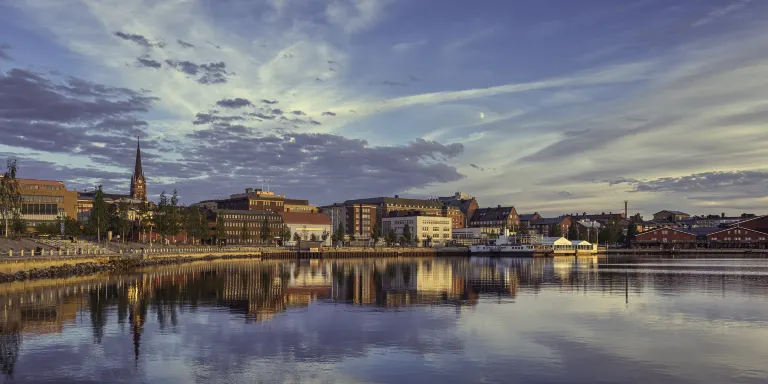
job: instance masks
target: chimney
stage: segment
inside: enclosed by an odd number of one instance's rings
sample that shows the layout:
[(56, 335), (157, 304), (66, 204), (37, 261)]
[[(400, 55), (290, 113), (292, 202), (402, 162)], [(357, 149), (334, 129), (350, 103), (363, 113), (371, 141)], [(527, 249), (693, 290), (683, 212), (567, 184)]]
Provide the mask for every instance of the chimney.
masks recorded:
[(497, 208), (501, 208), (501, 205), (497, 205)]
[(725, 218), (725, 213), (721, 213), (721, 217), (724, 218)]
[(394, 198), (399, 198), (399, 195), (395, 194), (397, 195), (394, 195)]
[(253, 188), (247, 188), (245, 189), (246, 193), (251, 193), (253, 192)]

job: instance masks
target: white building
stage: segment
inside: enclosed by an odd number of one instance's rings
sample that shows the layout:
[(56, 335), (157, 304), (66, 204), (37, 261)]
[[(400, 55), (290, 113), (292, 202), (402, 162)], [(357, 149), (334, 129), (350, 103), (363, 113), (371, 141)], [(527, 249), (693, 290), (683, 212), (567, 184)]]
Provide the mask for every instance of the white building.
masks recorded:
[(413, 214), (412, 215), (397, 217), (387, 217), (382, 219), (382, 237), (385, 237), (390, 230), (393, 229), (398, 238), (401, 236), (406, 225), (408, 225), (412, 234), (419, 240), (418, 246), (430, 245), (435, 246), (444, 245), (452, 240), (452, 225), (451, 218), (447, 217)]
[(300, 239), (308, 241), (312, 239), (313, 234), (318, 241), (321, 241), (325, 237), (324, 245), (331, 246), (332, 225), (331, 220), (327, 215), (318, 213), (290, 212), (280, 212), (284, 225), (290, 229), (290, 239), (289, 243), (294, 244), (293, 241), (297, 234)]

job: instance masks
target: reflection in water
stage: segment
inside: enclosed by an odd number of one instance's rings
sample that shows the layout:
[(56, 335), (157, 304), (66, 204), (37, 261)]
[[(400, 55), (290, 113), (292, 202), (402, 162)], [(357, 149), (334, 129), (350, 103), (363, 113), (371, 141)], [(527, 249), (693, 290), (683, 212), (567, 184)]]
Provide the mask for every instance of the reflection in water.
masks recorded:
[[(198, 263), (141, 270), (131, 273), (0, 285), (3, 316), (0, 320), (0, 368), (7, 377), (22, 381), (43, 381), (66, 376), (76, 381), (123, 377), (128, 381), (247, 380), (253, 370), (300, 360), (323, 367), (328, 363), (371, 360), (361, 367), (325, 372), (336, 381), (349, 374), (354, 380), (396, 382), (403, 378), (377, 366), (397, 363), (400, 355), (429, 355), (448, 364), (459, 354), (468, 354), (473, 345), (486, 339), (460, 331), (474, 320), (501, 321), (503, 329), (512, 334), (519, 323), (504, 320), (482, 314), (518, 304), (532, 322), (542, 321), (537, 331), (543, 332), (554, 308), (547, 301), (560, 303), (574, 293), (586, 295), (582, 308), (555, 309), (562, 320), (578, 328), (582, 312), (592, 304), (596, 318), (604, 317), (601, 305), (618, 312), (614, 298), (619, 298), (626, 311), (634, 299), (644, 306), (660, 305), (666, 311), (683, 311), (684, 316), (706, 316), (702, 321), (740, 321), (740, 326), (761, 329), (768, 309), (731, 306), (731, 313), (716, 308), (765, 298), (768, 291), (768, 260), (600, 260), (596, 257), (557, 257), (553, 259), (481, 258), (406, 259), (278, 262), (253, 263), (245, 261)], [(459, 375), (444, 367), (423, 372), (417, 367), (405, 381), (445, 373), (447, 381), (474, 381), (490, 375), (469, 356), (462, 360), (467, 366)], [(572, 347), (577, 339), (533, 333), (520, 336), (568, 360), (563, 346)], [(170, 363), (161, 374), (157, 370), (157, 361), (177, 361), (188, 367), (190, 358), (205, 370), (174, 371), (180, 367)], [(509, 360), (531, 360), (524, 349), (503, 348), (497, 352)], [(735, 298), (732, 303), (719, 302), (700, 313), (703, 297)], [(272, 372), (275, 380), (302, 378), (304, 368), (294, 367), (294, 373)], [(70, 370), (74, 359), (94, 359), (94, 365), (82, 370)], [(605, 346), (584, 345), (584, 353), (605, 354)], [(763, 379), (764, 367), (747, 367), (755, 378)], [(377, 352), (397, 352), (378, 363)], [(537, 362), (542, 369), (553, 361), (550, 355)], [(533, 375), (530, 380), (557, 381), (554, 377)], [(688, 301), (654, 301), (667, 295)], [(38, 369), (38, 358), (46, 358), (46, 371)], [(649, 375), (648, 380), (669, 378)], [(82, 346), (96, 345), (96, 352)], [(487, 356), (487, 362), (502, 356)], [(626, 337), (643, 337), (632, 332)], [(500, 364), (499, 372), (509, 369)], [(89, 329), (89, 337), (80, 332)]]

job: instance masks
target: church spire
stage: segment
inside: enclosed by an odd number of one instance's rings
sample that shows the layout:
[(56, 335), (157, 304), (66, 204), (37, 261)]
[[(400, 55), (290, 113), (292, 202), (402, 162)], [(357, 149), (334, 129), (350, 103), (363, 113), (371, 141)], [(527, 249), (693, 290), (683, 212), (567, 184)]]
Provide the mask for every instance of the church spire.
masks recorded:
[(142, 167), (140, 145), (140, 140), (137, 135), (137, 148), (134, 172), (131, 181), (130, 190), (132, 198), (141, 200), (146, 202), (146, 182)]
[(138, 135), (137, 136), (137, 146), (136, 159), (134, 172), (133, 176), (135, 180), (137, 178), (140, 176), (144, 177), (143, 176), (143, 172), (141, 158), (140, 143), (140, 139)]

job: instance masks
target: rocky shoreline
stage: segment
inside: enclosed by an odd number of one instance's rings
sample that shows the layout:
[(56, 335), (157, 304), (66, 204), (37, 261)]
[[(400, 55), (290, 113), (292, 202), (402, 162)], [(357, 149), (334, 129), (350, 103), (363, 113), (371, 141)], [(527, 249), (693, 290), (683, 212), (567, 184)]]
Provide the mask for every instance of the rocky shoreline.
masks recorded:
[(243, 254), (245, 255), (189, 257), (147, 259), (143, 260), (139, 259), (127, 259), (111, 260), (107, 262), (90, 262), (74, 264), (73, 265), (67, 264), (45, 268), (34, 268), (29, 270), (12, 273), (0, 273), (0, 283), (38, 279), (55, 278), (61, 278), (88, 275), (105, 272), (123, 272), (142, 267), (171, 265), (199, 261), (206, 261), (228, 259), (239, 259), (254, 258), (258, 256)]

